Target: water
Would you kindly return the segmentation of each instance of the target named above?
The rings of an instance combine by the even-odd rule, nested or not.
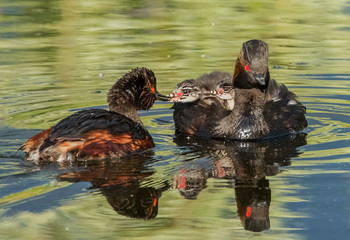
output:
[[[348,239],[350,231],[349,189],[350,177],[350,57],[349,41],[350,3],[345,1],[218,1],[95,1],[23,1],[13,0],[0,2],[0,201],[0,239],[262,239]],[[16,151],[26,139],[78,110],[93,107],[106,108],[106,92],[116,80],[133,67],[142,66],[150,68],[157,74],[159,92],[166,94],[171,92],[178,82],[215,70],[232,72],[235,59],[243,42],[254,38],[266,40],[270,48],[270,71],[273,78],[289,87],[306,106],[309,125],[306,136],[263,144],[245,144],[175,138],[171,104],[157,103],[149,112],[141,112],[142,120],[155,140],[156,146],[148,155],[101,163],[89,162],[79,166],[51,164],[40,166],[23,161],[23,154]],[[265,230],[261,232],[245,231],[244,226],[248,229]]]

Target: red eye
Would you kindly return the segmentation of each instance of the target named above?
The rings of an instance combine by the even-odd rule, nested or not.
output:
[[[248,71],[250,71],[250,69],[247,63],[245,66],[245,70]]]
[[[251,215],[251,207],[248,207],[246,212],[246,216],[249,218]]]

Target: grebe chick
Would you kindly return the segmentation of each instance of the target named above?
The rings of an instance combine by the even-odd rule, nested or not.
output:
[[[195,84],[195,80],[193,79],[189,79],[177,84],[176,89],[171,94],[167,95],[170,99],[169,98],[169,102],[180,102],[184,103],[189,102],[193,102],[197,100],[202,96],[204,97],[206,94],[206,92],[200,90]]]
[[[174,102],[174,111],[173,115],[175,124],[176,133],[182,133],[190,135],[194,135],[210,137],[211,131],[213,131],[212,126],[222,118],[228,115],[230,110],[234,105],[234,91],[228,87],[233,77],[227,73],[218,71],[203,75],[197,79],[186,80],[178,84],[173,93],[167,96],[171,97],[170,102]]]
[[[164,100],[164,96],[160,95],[156,89],[156,78],[153,72],[146,68],[136,68],[126,74],[115,83],[109,91],[107,99],[109,107],[109,111],[101,109],[97,109],[83,110],[75,113],[62,120],[52,127],[34,136],[25,142],[20,148],[26,155],[26,159],[38,162],[43,161],[61,161],[79,159],[98,159],[114,157],[121,157],[141,152],[154,147],[152,138],[142,123],[137,111],[150,109],[156,99],[160,99]]]
[[[234,99],[235,95],[234,88],[232,84],[232,80],[225,79],[225,80],[220,81],[217,85],[216,89],[213,91],[211,92],[221,99],[226,100],[228,100],[229,105],[228,106],[229,109],[232,110],[234,106]]]

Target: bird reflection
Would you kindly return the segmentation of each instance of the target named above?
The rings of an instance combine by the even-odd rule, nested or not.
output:
[[[190,168],[184,168],[178,173],[180,174],[175,175],[174,186],[174,188],[177,188],[182,196],[183,196],[187,199],[190,199],[195,200],[202,189],[206,188],[206,179],[208,178],[207,173],[204,168],[197,167],[194,167]]]
[[[286,138],[268,142],[253,142],[231,141],[207,140],[193,137],[177,136],[174,141],[180,146],[186,146],[186,151],[183,155],[197,153],[201,157],[205,157],[206,161],[191,164],[190,167],[185,167],[179,171],[174,180],[175,186],[184,197],[188,199],[196,199],[201,190],[206,187],[206,182],[208,178],[231,179],[235,190],[235,197],[237,205],[237,211],[243,226],[247,230],[257,232],[270,229],[269,210],[271,199],[271,190],[269,186],[269,180],[265,177],[275,175],[280,172],[279,166],[287,166],[291,164],[291,158],[296,157],[301,153],[297,148],[306,144],[306,134],[299,134],[291,138]]]
[[[141,155],[135,155],[124,159],[107,159],[103,161],[88,161],[84,163],[84,166],[77,167],[75,166],[72,170],[60,175],[58,178],[63,181],[77,182],[86,181],[91,183],[93,188],[99,188],[101,192],[106,198],[108,202],[116,212],[127,217],[143,219],[152,219],[156,217],[158,213],[158,203],[162,192],[168,188],[166,183],[164,188],[146,187],[141,186],[142,182],[148,177],[155,173],[153,170],[147,167],[152,162],[152,158]]]
[[[255,181],[244,182],[238,181],[236,183],[235,192],[236,200],[237,204],[238,214],[245,229],[250,231],[259,232],[270,228],[269,211],[270,204],[271,200],[271,190],[269,187],[269,181],[265,178]]]
[[[133,218],[146,219],[154,219],[158,213],[158,206],[162,193],[171,187],[168,179],[172,179],[172,187],[178,190],[183,197],[187,199],[195,200],[203,189],[207,187],[207,178],[228,179],[229,188],[234,188],[238,215],[244,228],[249,231],[260,232],[270,228],[269,211],[271,200],[271,191],[267,177],[279,174],[281,166],[287,166],[291,164],[291,159],[298,156],[301,152],[298,148],[306,144],[306,134],[301,134],[291,138],[280,139],[268,142],[253,142],[210,140],[193,137],[187,137],[177,136],[173,141],[184,151],[180,154],[187,161],[179,162],[180,170],[171,171],[171,175],[156,180],[163,187],[155,187],[153,176],[157,168],[152,164],[155,160],[154,155],[137,155],[122,159],[108,159],[104,161],[86,161],[80,166],[74,166],[68,167],[64,174],[59,175],[59,180],[74,182],[86,181],[91,183],[93,188],[98,188],[115,211],[122,215]]]

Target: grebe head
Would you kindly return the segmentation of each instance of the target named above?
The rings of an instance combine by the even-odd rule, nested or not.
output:
[[[160,95],[156,89],[156,78],[152,70],[143,67],[133,69],[117,81],[112,87],[109,91],[107,99],[110,110],[121,113],[132,109],[141,110],[147,110],[153,106],[155,99],[162,99],[166,96]]]
[[[191,80],[186,80],[183,82],[179,83],[173,93],[169,94],[168,97],[170,97],[170,102],[180,102],[185,103],[190,102],[194,102],[200,99],[203,99],[209,97],[215,97],[215,93],[212,91],[207,90],[202,88],[198,85],[197,85],[195,80],[193,79],[189,79]]]
[[[234,73],[233,82],[234,86],[238,88],[243,88],[245,89],[254,88],[264,89],[268,87],[270,77],[268,67],[268,55],[269,57],[268,49],[268,45],[264,41],[258,40],[251,40],[244,43],[237,59]]]
[[[230,100],[234,99],[235,95],[234,88],[232,84],[231,80],[226,79],[219,82],[216,88],[213,92],[215,94],[220,98],[224,100]]]
[[[170,97],[170,102],[193,102],[199,99],[200,91],[195,85],[195,81],[192,79],[188,80],[185,80],[185,81],[178,84],[173,92],[167,96]]]

